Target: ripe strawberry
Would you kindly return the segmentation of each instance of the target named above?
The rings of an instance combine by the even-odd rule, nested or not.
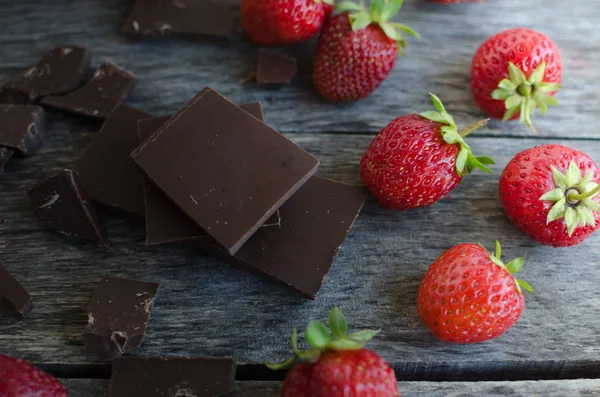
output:
[[[67,397],[67,392],[63,385],[55,378],[41,371],[33,365],[23,360],[5,355],[0,355],[0,396],[21,397]]]
[[[241,7],[241,21],[244,29],[253,42],[263,45],[280,45],[301,42],[309,39],[321,29],[327,15],[331,13],[331,6],[334,0],[242,0]]]
[[[451,115],[447,113],[438,97],[431,94],[434,105],[438,111],[431,111],[399,117],[393,121],[380,132],[372,142],[361,161],[360,168],[361,179],[382,205],[395,209],[405,209],[431,205],[446,195],[457,186],[467,172],[471,172],[474,167],[492,173],[484,164],[494,164],[490,157],[475,157],[463,137],[483,126],[488,120],[481,121],[459,132]]]
[[[540,243],[557,247],[572,246],[580,243],[600,226],[600,170],[591,158],[582,152],[564,146],[551,144],[534,147],[518,153],[508,164],[502,173],[499,186],[501,200],[506,214],[512,222]]]
[[[314,321],[310,323],[305,333],[305,338],[312,350],[300,351],[297,346],[297,335],[295,327],[292,333],[292,343],[295,355],[281,364],[267,364],[272,369],[280,369],[291,368],[286,376],[282,389],[281,397],[325,397],[350,396],[363,396],[400,397],[394,372],[385,361],[374,352],[363,348],[364,343],[373,337],[378,331],[368,330],[347,334],[347,325],[346,320],[338,308],[334,307],[329,314],[328,321],[331,331],[322,322]]]
[[[327,19],[319,38],[314,62],[313,79],[315,88],[325,99],[335,101],[352,101],[362,99],[368,96],[383,82],[395,65],[398,52],[403,52],[406,42],[400,31],[419,37],[415,31],[402,24],[389,21],[400,9],[403,0],[373,0],[369,12],[360,5],[347,1],[340,3],[335,10],[344,12]]]
[[[535,132],[530,118],[538,106],[543,116],[546,112],[548,105],[554,106],[559,104],[553,96],[560,87],[562,76],[562,66],[561,57],[558,49],[551,39],[543,34],[527,28],[508,29],[489,38],[477,50],[473,60],[471,72],[471,86],[474,98],[480,107],[492,117],[501,118],[505,121],[519,117],[520,123],[525,123]]]
[[[420,286],[417,301],[417,309],[421,319],[437,338],[444,341],[469,344],[488,340],[499,336],[511,327],[519,318],[524,307],[524,299],[521,287],[531,292],[531,287],[524,281],[515,279],[512,275],[520,270],[524,262],[523,258],[518,258],[505,265],[500,260],[500,244],[496,241],[496,254],[492,255],[480,245],[472,244],[461,244],[453,247],[443,253],[429,268]]]

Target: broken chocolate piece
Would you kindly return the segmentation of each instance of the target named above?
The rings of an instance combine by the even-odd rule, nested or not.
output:
[[[177,35],[190,37],[197,36],[214,36],[231,38],[234,26],[234,18],[230,8],[219,4],[219,0],[212,1],[208,0],[145,0],[136,1],[124,28],[124,33],[129,36],[136,37],[147,37]]]
[[[84,82],[89,65],[89,53],[87,49],[83,47],[71,46],[57,47],[45,55],[21,77],[6,84],[5,88],[25,95],[31,102],[36,103],[43,97],[50,95],[64,95],[78,88]]]
[[[107,232],[90,198],[83,188],[76,172],[71,170],[64,170],[29,188],[28,195],[34,214],[38,220],[50,228],[65,235],[85,238],[99,243],[106,247]]]
[[[12,157],[14,152],[12,150],[5,147],[0,147],[0,177],[2,174],[5,166]]]
[[[0,104],[26,105],[30,103],[27,95],[12,90],[4,86],[0,88]]]
[[[145,213],[154,215],[159,213],[159,216],[152,216],[146,220],[146,233],[147,237],[146,242],[148,246],[168,244],[180,242],[189,242],[193,240],[213,240],[205,233],[178,208],[174,205],[155,187],[149,183],[144,183]],[[158,117],[138,121],[138,131],[140,144],[153,134],[161,126],[170,119],[171,115]],[[243,109],[257,118],[262,121],[262,108],[260,102],[238,105]]]
[[[137,352],[145,335],[156,295],[159,287],[158,283],[147,282],[111,277],[104,277],[100,282],[91,302],[88,315],[88,323],[83,332],[83,339],[89,351],[111,359],[120,357],[124,354]]]
[[[289,56],[259,49],[258,62],[256,77],[257,82],[263,84],[289,84],[297,72],[297,60]]]
[[[69,94],[62,96],[47,96],[42,101],[42,105],[72,113],[95,118],[105,119],[115,107],[125,100],[134,82],[134,77],[132,73],[111,62],[104,62],[95,73],[90,81],[77,90]]]
[[[254,232],[292,195],[316,172],[318,160],[300,147],[213,90],[204,89],[136,150],[132,153],[132,157],[154,185],[158,187],[193,220],[231,254],[235,253]]]
[[[171,358],[163,357],[141,358],[126,357],[117,360],[113,363],[113,367],[109,392],[109,397],[216,397],[228,392],[232,389],[236,370],[235,360],[223,358]]]
[[[25,156],[31,156],[41,147],[43,140],[47,137],[46,115],[43,109],[38,106],[24,105],[5,105],[0,105],[0,146],[9,148],[14,151],[16,155]]]
[[[86,190],[92,199],[104,206],[139,217],[144,217],[145,208],[144,203],[142,174],[130,157],[130,153],[139,145],[137,129],[137,120],[152,117],[152,115],[127,105],[120,105],[109,115],[94,139],[76,163],[75,167]]]
[[[33,306],[30,295],[23,287],[8,271],[0,262],[0,311],[2,312],[14,314],[23,319],[31,310]]]

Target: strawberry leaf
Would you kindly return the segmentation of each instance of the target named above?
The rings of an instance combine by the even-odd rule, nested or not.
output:
[[[274,370],[281,370],[288,369],[292,368],[295,363],[295,357],[291,357],[286,360],[282,362],[278,363],[267,363],[265,364],[269,369]]]
[[[328,323],[332,333],[333,337],[339,337],[345,335],[347,332],[347,322],[344,316],[340,310],[336,305],[330,312],[328,316]]]
[[[371,5],[369,12],[370,17],[373,22],[379,23],[382,21],[382,17],[383,11],[386,6],[386,0],[372,0]]]
[[[518,272],[522,267],[524,263],[524,258],[520,257],[513,260],[506,265],[507,270],[510,274],[514,274]]]
[[[308,344],[312,347],[316,349],[320,349],[325,348],[330,341],[331,337],[327,328],[322,322],[318,321],[311,321],[305,332],[305,338]]]
[[[357,31],[367,27],[371,22],[371,20],[369,16],[366,12],[362,11],[358,12],[356,12],[349,15],[351,26],[353,31]]]
[[[383,21],[387,21],[393,17],[401,8],[403,3],[403,0],[390,0],[385,6],[381,15],[381,20]]]
[[[362,348],[363,346],[364,345],[356,341],[349,339],[344,338],[342,339],[338,339],[334,340],[329,343],[328,347],[334,350],[340,351],[349,350],[358,350]]]
[[[358,343],[362,345],[372,338],[381,331],[377,330],[364,330],[358,332],[352,333],[347,335],[346,338]]]
[[[533,291],[532,286],[531,288],[530,284],[525,281],[520,279],[516,279],[517,285],[529,292],[532,293]]]
[[[353,11],[362,12],[366,12],[364,8],[358,4],[355,3],[351,1],[342,1],[335,6],[335,10],[339,12],[348,12]]]

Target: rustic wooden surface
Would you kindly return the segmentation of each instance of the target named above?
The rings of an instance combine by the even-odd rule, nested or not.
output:
[[[32,216],[25,195],[26,187],[58,169],[69,166],[89,142],[100,125],[76,118],[57,116],[52,125],[52,137],[37,157],[11,160],[0,183],[0,240],[0,261],[21,280],[32,295],[36,306],[28,319],[20,321],[0,316],[0,353],[22,356],[66,377],[85,372],[89,377],[108,376],[109,364],[87,352],[81,340],[88,302],[99,279],[105,275],[132,277],[162,283],[141,355],[229,356],[239,360],[244,379],[262,379],[280,376],[264,370],[260,363],[285,357],[289,352],[289,331],[292,325],[305,326],[310,318],[323,318],[334,303],[342,306],[355,328],[382,327],[382,333],[369,345],[390,362],[401,380],[534,379],[600,377],[600,336],[597,312],[600,305],[600,274],[597,270],[600,232],[576,248],[554,249],[538,245],[506,222],[497,195],[497,181],[503,167],[516,152],[538,144],[556,142],[579,148],[600,162],[600,142],[594,117],[600,104],[594,83],[600,76],[599,53],[589,38],[598,37],[595,26],[600,10],[577,1],[567,6],[560,0],[490,0],[483,4],[467,4],[445,7],[420,0],[406,0],[400,19],[421,32],[423,40],[409,43],[408,57],[400,59],[392,75],[374,95],[363,102],[347,105],[328,104],[319,99],[310,86],[310,58],[313,42],[284,50],[300,57],[301,72],[292,85],[271,91],[251,83],[237,84],[253,65],[257,48],[240,36],[232,42],[188,41],[171,38],[144,43],[129,43],[118,34],[130,4],[121,0],[41,1],[0,0],[0,80],[23,71],[54,45],[73,44],[90,46],[94,66],[109,58],[135,73],[139,79],[128,103],[159,115],[172,112],[207,84],[238,102],[262,101],[267,122],[321,159],[320,175],[358,184],[358,162],[376,131],[399,115],[431,108],[427,91],[439,94],[462,126],[483,116],[471,100],[468,79],[469,61],[478,44],[493,32],[524,24],[548,33],[561,47],[565,68],[564,89],[558,96],[563,105],[536,122],[541,136],[532,137],[522,125],[493,123],[470,140],[476,154],[491,154],[497,161],[494,175],[473,174],[447,198],[430,208],[396,213],[381,208],[372,200],[367,203],[316,301],[309,301],[267,280],[182,247],[145,249],[143,230],[121,219],[106,216],[111,245],[107,251],[88,243],[68,240],[42,229]],[[421,325],[414,305],[419,282],[430,263],[452,244],[473,241],[491,247],[495,239],[501,240],[506,257],[526,256],[522,277],[534,285],[522,318],[507,334],[493,341],[470,346],[450,345],[436,341]],[[597,395],[598,381],[564,381],[473,384],[403,383],[404,396],[535,395]],[[69,380],[74,395],[106,396],[106,380]],[[267,392],[277,396],[277,384],[267,384]],[[262,384],[246,385],[260,395]]]
[[[534,397],[585,397],[600,396],[600,380],[581,379],[581,380],[548,381],[494,382],[399,382],[398,387],[402,397]],[[278,397],[282,383],[274,382],[237,382],[233,391],[224,395],[223,397]],[[63,381],[69,392],[69,397],[107,396],[109,380],[71,379]]]

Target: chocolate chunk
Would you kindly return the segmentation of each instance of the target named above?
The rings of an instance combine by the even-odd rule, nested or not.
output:
[[[316,172],[318,160],[282,135],[229,101],[214,90],[204,89],[177,113],[143,144],[132,153],[132,157],[151,181],[158,187],[193,220],[231,254],[235,253],[254,232],[299,188]]]
[[[0,262],[0,311],[6,313],[14,314],[21,318],[25,317],[31,310],[33,306],[30,295],[23,287],[8,271]]]
[[[4,167],[12,157],[14,152],[14,151],[5,147],[0,147],[0,176],[2,175]]]
[[[112,277],[104,277],[100,282],[91,302],[88,315],[88,323],[83,332],[83,339],[89,351],[111,359],[120,357],[124,354],[137,352],[145,335],[159,284],[150,282],[145,282]]]
[[[20,93],[4,86],[0,88],[0,104],[26,105],[30,103],[29,102],[28,95]]]
[[[50,95],[63,95],[69,93],[81,86],[85,79],[86,74],[89,67],[89,53],[87,49],[83,47],[71,46],[57,47],[45,55],[20,78],[5,85],[5,88],[26,95],[30,101],[36,103],[43,97]]]
[[[231,38],[234,26],[234,18],[230,8],[219,4],[219,0],[212,1],[208,0],[145,0],[135,2],[134,6],[124,28],[124,34],[133,37],[147,37],[177,35],[190,37],[201,36],[214,36]]]
[[[213,240],[205,233],[179,209],[174,205],[155,187],[149,183],[144,183],[145,210],[146,216],[149,212],[152,216],[146,220],[146,232],[147,236],[146,243],[148,246],[169,244],[180,242],[189,242],[193,240]],[[171,115],[158,117],[138,121],[138,131],[140,143],[144,141],[154,133],[161,126],[170,119]],[[238,105],[243,109],[257,118],[262,121],[263,116],[260,102]],[[153,216],[158,213],[160,216]]]
[[[16,155],[23,156],[28,156],[32,155],[41,147],[43,140],[47,136],[46,115],[42,108],[38,106],[24,105],[5,105],[0,105],[0,146],[9,148],[14,151]]]
[[[130,153],[139,145],[137,129],[137,120],[153,117],[145,112],[127,105],[119,105],[108,117],[94,139],[76,163],[75,168],[78,172],[83,185],[92,199],[104,206],[139,217],[144,217],[145,208],[144,203],[142,174],[130,157]]]
[[[64,170],[29,188],[28,195],[34,214],[40,221],[50,228],[65,235],[85,238],[99,243],[106,247],[107,232],[97,213],[93,203],[83,188],[76,172],[71,170]]]
[[[164,357],[142,358],[134,358],[129,357],[116,360],[113,364],[109,397],[216,397],[228,392],[232,389],[235,376],[236,364],[234,360],[222,358],[168,358]]]
[[[297,60],[289,56],[259,49],[258,62],[256,77],[257,83],[268,84],[289,84],[297,72]]]
[[[75,91],[67,95],[61,96],[47,96],[42,101],[42,105],[68,112],[90,117],[105,119],[115,107],[125,100],[134,83],[134,78],[133,74],[113,63],[105,61],[95,73],[90,81],[82,87]]]

